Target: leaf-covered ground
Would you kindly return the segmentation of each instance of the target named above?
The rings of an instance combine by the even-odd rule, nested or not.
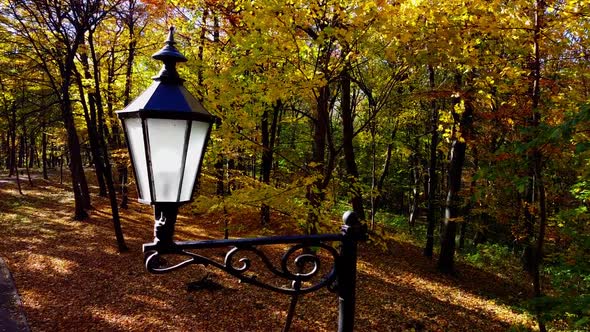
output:
[[[6,261],[14,277],[32,331],[279,331],[284,324],[289,304],[288,297],[240,283],[210,267],[194,266],[165,275],[151,275],[144,270],[141,245],[152,240],[152,219],[150,207],[132,202],[127,210],[122,210],[122,224],[130,252],[117,253],[107,199],[94,198],[90,219],[83,222],[71,221],[73,198],[67,186],[35,178],[33,188],[23,180],[24,196],[19,195],[13,179],[2,176],[0,180],[0,228],[2,232],[0,254]],[[419,248],[391,241],[386,251],[367,243],[360,246],[357,292],[356,331],[503,331],[514,325],[533,328],[534,324],[528,315],[516,312],[511,305],[527,294],[519,282],[504,279],[461,264],[455,277],[442,276],[435,271],[433,262],[423,257]],[[337,297],[326,289],[300,298],[291,331],[335,331],[337,319]],[[203,215],[187,217],[181,211],[177,233],[179,239],[222,238],[222,216]],[[250,234],[257,232],[257,213],[246,213],[229,219],[242,222],[238,232],[229,235]],[[206,275],[215,287],[191,291],[186,284],[203,279]],[[279,228],[280,221],[276,220],[270,228]]]

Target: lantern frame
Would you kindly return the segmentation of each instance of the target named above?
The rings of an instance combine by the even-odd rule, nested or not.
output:
[[[202,163],[210,135],[212,125],[215,121],[215,117],[208,113],[202,105],[183,85],[184,80],[179,77],[175,66],[177,62],[184,62],[188,60],[174,47],[173,27],[171,28],[164,48],[152,56],[154,59],[161,60],[164,64],[158,76],[154,77],[152,85],[133,101],[125,109],[116,112],[122,124],[133,170],[135,176],[139,202],[146,204],[182,204],[192,201],[194,194],[194,189],[199,177],[202,167]],[[155,134],[159,130],[152,128],[157,125],[169,126],[170,131],[174,129],[174,122],[179,123],[185,132],[182,141],[182,146],[177,149],[182,153],[179,166],[172,175],[178,178],[178,185],[173,184],[172,191],[165,191],[168,181],[157,177],[154,170],[155,159],[152,152],[166,150],[164,146],[157,146],[161,143],[150,142],[150,136]],[[133,125],[141,132],[129,133],[132,119],[138,119],[139,123]],[[190,162],[199,162],[194,171],[186,174]],[[198,155],[198,160],[187,160],[189,151],[194,155]],[[185,176],[194,176],[194,181],[186,182]],[[167,123],[159,123],[151,120],[171,120]],[[194,126],[202,123],[200,130]],[[199,144],[193,147],[190,143]],[[166,165],[164,161],[159,165]]]

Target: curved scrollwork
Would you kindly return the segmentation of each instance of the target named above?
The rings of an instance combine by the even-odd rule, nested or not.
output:
[[[323,242],[307,242],[292,245],[282,256],[277,267],[265,252],[259,249],[260,245],[253,245],[245,243],[240,243],[231,247],[225,255],[225,259],[221,262],[184,249],[180,246],[166,250],[164,255],[155,250],[146,256],[146,267],[149,272],[159,274],[165,273],[195,264],[208,265],[218,268],[234,276],[243,282],[251,284],[277,292],[290,295],[305,294],[333,284],[336,277],[336,263],[339,253],[335,248]],[[260,280],[253,270],[255,266],[251,259],[252,254],[260,259],[265,268],[275,276],[285,281],[289,281],[289,286],[280,286]],[[161,258],[167,255],[177,255],[186,256],[185,260],[177,264],[168,266]],[[322,260],[330,267],[321,275]],[[324,250],[327,255],[317,255]]]

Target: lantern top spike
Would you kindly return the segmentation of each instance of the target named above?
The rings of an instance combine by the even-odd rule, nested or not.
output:
[[[159,51],[152,55],[152,58],[162,61],[164,64],[158,75],[153,78],[154,80],[158,80],[164,83],[177,84],[181,84],[184,80],[180,78],[176,69],[176,62],[186,62],[187,58],[177,50],[175,46],[176,42],[174,40],[174,32],[175,28],[171,26],[165,43],[166,45]]]

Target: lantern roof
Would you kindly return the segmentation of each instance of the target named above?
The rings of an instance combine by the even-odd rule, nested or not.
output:
[[[174,33],[174,27],[171,27],[166,41],[166,45],[159,51],[152,55],[152,58],[163,62],[163,66],[157,76],[153,77],[154,82],[140,95],[122,110],[117,112],[117,115],[122,118],[131,117],[147,117],[151,116],[171,118],[179,117],[213,121],[213,118],[203,106],[201,102],[192,95],[183,85],[184,80],[179,77],[176,67],[176,62],[185,62],[188,60],[175,48]]]

